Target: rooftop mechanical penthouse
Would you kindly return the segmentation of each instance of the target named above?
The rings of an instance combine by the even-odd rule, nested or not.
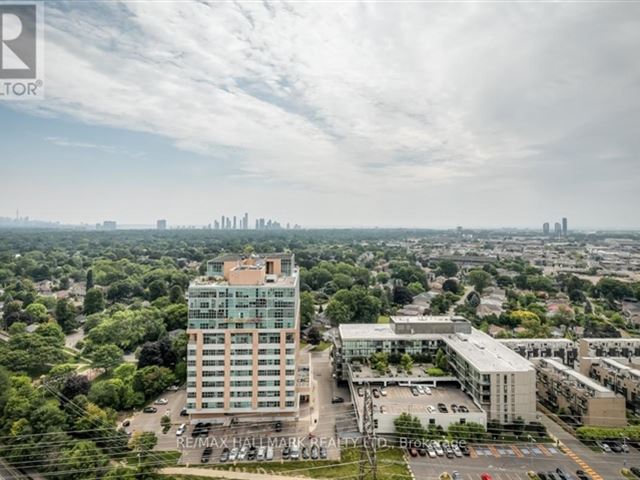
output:
[[[193,420],[247,420],[296,419],[299,407],[299,393],[296,383],[296,363],[299,341],[299,278],[292,253],[258,255],[224,255],[207,262],[207,275],[192,282],[189,288],[187,409]]]

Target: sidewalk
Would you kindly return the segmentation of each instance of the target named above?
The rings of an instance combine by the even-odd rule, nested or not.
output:
[[[279,475],[269,474],[264,474],[249,472],[239,472],[223,470],[218,470],[206,468],[185,468],[172,467],[170,468],[165,468],[160,470],[159,473],[163,475],[190,475],[202,477],[220,478],[240,480],[309,480],[309,477],[299,477]]]

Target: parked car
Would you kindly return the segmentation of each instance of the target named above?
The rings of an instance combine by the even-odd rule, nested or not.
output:
[[[280,421],[276,421],[274,425],[274,430],[277,432],[281,432],[282,430],[282,422]]]
[[[292,460],[298,460],[300,457],[300,448],[298,445],[294,445],[291,447],[290,458]]]
[[[636,477],[640,478],[640,468],[636,467],[631,467],[630,469],[631,473],[635,475]]]
[[[121,426],[124,427],[129,427],[131,423],[130,419],[126,419],[122,422]]]
[[[176,432],[176,436],[180,436],[184,434],[186,430],[186,424],[182,423],[177,429]]]
[[[301,457],[306,460],[307,459],[309,459],[309,450],[306,446],[302,446],[301,451]]]
[[[177,391],[179,390],[179,386],[177,385],[172,385],[167,388],[168,391]]]
[[[469,411],[468,407],[464,406],[465,405],[461,405],[459,406],[458,407],[458,411],[464,413],[468,413]]]
[[[188,413],[186,407],[185,407],[183,408],[182,408],[180,412],[180,416],[188,416]]]
[[[457,413],[458,411],[458,406],[455,404],[451,404],[450,408],[453,413]]]
[[[493,480],[490,474],[486,473],[482,473],[480,477],[481,477],[481,480]]]
[[[582,470],[576,470],[576,476],[577,476],[579,480],[592,480],[591,477]]]
[[[560,480],[559,476],[554,472],[547,472],[546,475],[548,480]]]
[[[425,394],[427,395],[431,395],[432,393],[432,391],[430,387],[426,386],[424,386],[423,389]]]
[[[364,395],[364,391],[362,387],[359,387],[358,386],[357,391],[358,396],[363,397]]]
[[[327,449],[325,446],[321,446],[319,450],[319,455],[320,459],[326,459],[328,454]]]
[[[542,472],[538,472],[537,475],[538,479],[541,480],[549,480],[546,473]]]
[[[208,447],[202,451],[202,455],[200,458],[200,462],[203,463],[208,463],[211,458],[211,454],[213,453],[213,449],[214,448]]]
[[[569,480],[567,475],[560,467],[556,468],[556,475],[562,480]]]
[[[433,445],[429,444],[427,446],[427,453],[430,458],[434,458],[437,456],[434,448]]]
[[[380,390],[380,394],[384,397],[388,396],[387,395],[387,392],[386,388],[381,388]]]
[[[158,411],[156,407],[148,406],[143,409],[143,413],[155,413]]]
[[[612,442],[605,442],[605,444],[607,444],[613,452],[618,453],[622,453],[623,451],[622,447],[620,443],[611,441]]]
[[[159,398],[153,403],[156,405],[164,405],[168,404],[168,400],[165,398]]]
[[[238,454],[238,460],[245,460],[247,456],[248,450],[248,449],[247,445],[243,445],[240,449],[239,453]]]
[[[288,459],[290,458],[291,450],[289,446],[285,446],[283,449],[282,454],[282,458],[284,459]]]
[[[372,395],[373,393],[374,398],[380,398],[380,393],[378,389],[377,388],[373,388],[372,391]]]
[[[434,441],[433,446],[435,450],[437,456],[444,456],[444,451],[440,444],[436,441]]]
[[[452,448],[453,452],[456,457],[462,457],[462,452],[458,445],[453,445]]]
[[[318,459],[319,455],[319,450],[317,445],[312,445],[311,449],[311,453],[310,455],[312,460],[314,460]]]
[[[220,461],[221,462],[225,462],[229,461],[230,451],[228,447],[224,447],[221,454]],[[205,452],[209,451],[209,456],[211,456],[212,451],[212,447],[206,447],[204,451]],[[204,457],[204,452],[203,454],[203,459]]]
[[[413,457],[417,457],[418,455],[418,450],[414,447],[410,447],[409,450],[410,455]]]
[[[236,461],[238,456],[239,450],[237,447],[233,447],[230,452],[229,455],[229,461]]]
[[[427,411],[430,413],[434,413],[436,412],[436,408],[432,405],[428,405],[427,407]]]
[[[332,399],[331,403],[333,404],[344,403],[344,398],[338,396],[334,396]]]
[[[412,394],[415,396],[419,396],[420,394],[420,393],[417,387],[413,386],[412,385],[411,390]]]
[[[454,471],[453,470],[452,475],[453,480],[462,480],[462,478],[459,472],[458,471]]]
[[[426,456],[427,454],[427,449],[424,447],[420,447],[418,450],[419,455],[422,456]]]
[[[461,453],[465,456],[470,456],[470,449],[466,445],[462,445],[460,446],[459,446]]]
[[[266,450],[265,460],[269,461],[273,460],[274,456],[274,452],[273,447],[269,446],[268,446]]]
[[[596,442],[597,446],[601,448],[603,452],[607,453],[611,453],[612,450],[608,444],[604,442]]]
[[[247,459],[250,460],[254,460],[256,459],[257,451],[256,447],[253,445],[252,444],[249,448],[247,455]]]
[[[417,385],[416,387],[418,391],[418,393],[422,395],[425,394],[425,391],[423,386],[421,385]]]
[[[259,446],[257,450],[256,460],[259,461],[263,461],[265,458],[266,452],[266,448],[263,446]]]
[[[448,413],[448,410],[445,404],[441,403],[438,403],[437,407],[439,412],[444,413]]]

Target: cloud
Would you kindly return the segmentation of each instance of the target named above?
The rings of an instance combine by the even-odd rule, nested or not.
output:
[[[58,147],[75,148],[97,150],[110,154],[125,156],[136,159],[142,158],[145,156],[144,152],[134,152],[110,145],[106,145],[80,141],[74,140],[69,140],[68,138],[62,137],[51,136],[49,137],[45,137],[44,140]]]
[[[640,174],[639,162],[627,160],[638,145],[634,135],[614,135],[608,125],[639,124],[640,64],[634,60],[640,40],[640,5],[556,4],[323,3],[193,2],[52,2],[47,4],[47,102],[29,107],[33,113],[69,115],[84,122],[153,133],[170,139],[179,148],[207,156],[232,151],[233,178],[263,178],[323,194],[363,195],[376,190],[403,194],[413,201],[432,201],[454,188],[459,192],[486,192],[484,181],[504,189],[504,194],[530,198],[548,193],[549,162],[565,173],[589,164],[590,185],[604,172],[617,167],[625,179]],[[83,148],[111,148],[57,139],[52,143]],[[589,196],[579,181],[569,186],[576,195]],[[639,200],[636,188],[624,192],[627,200]]]

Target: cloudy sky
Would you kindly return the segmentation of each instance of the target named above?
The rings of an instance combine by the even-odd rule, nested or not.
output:
[[[46,2],[46,100],[25,103],[0,101],[0,216],[14,216],[16,208],[33,218],[92,223],[109,218],[125,224],[149,224],[166,217],[170,224],[206,224],[223,214],[266,216],[310,226],[535,226],[567,216],[573,227],[640,227],[640,61],[640,3],[470,3],[352,2],[312,3],[110,1],[106,2]]]

